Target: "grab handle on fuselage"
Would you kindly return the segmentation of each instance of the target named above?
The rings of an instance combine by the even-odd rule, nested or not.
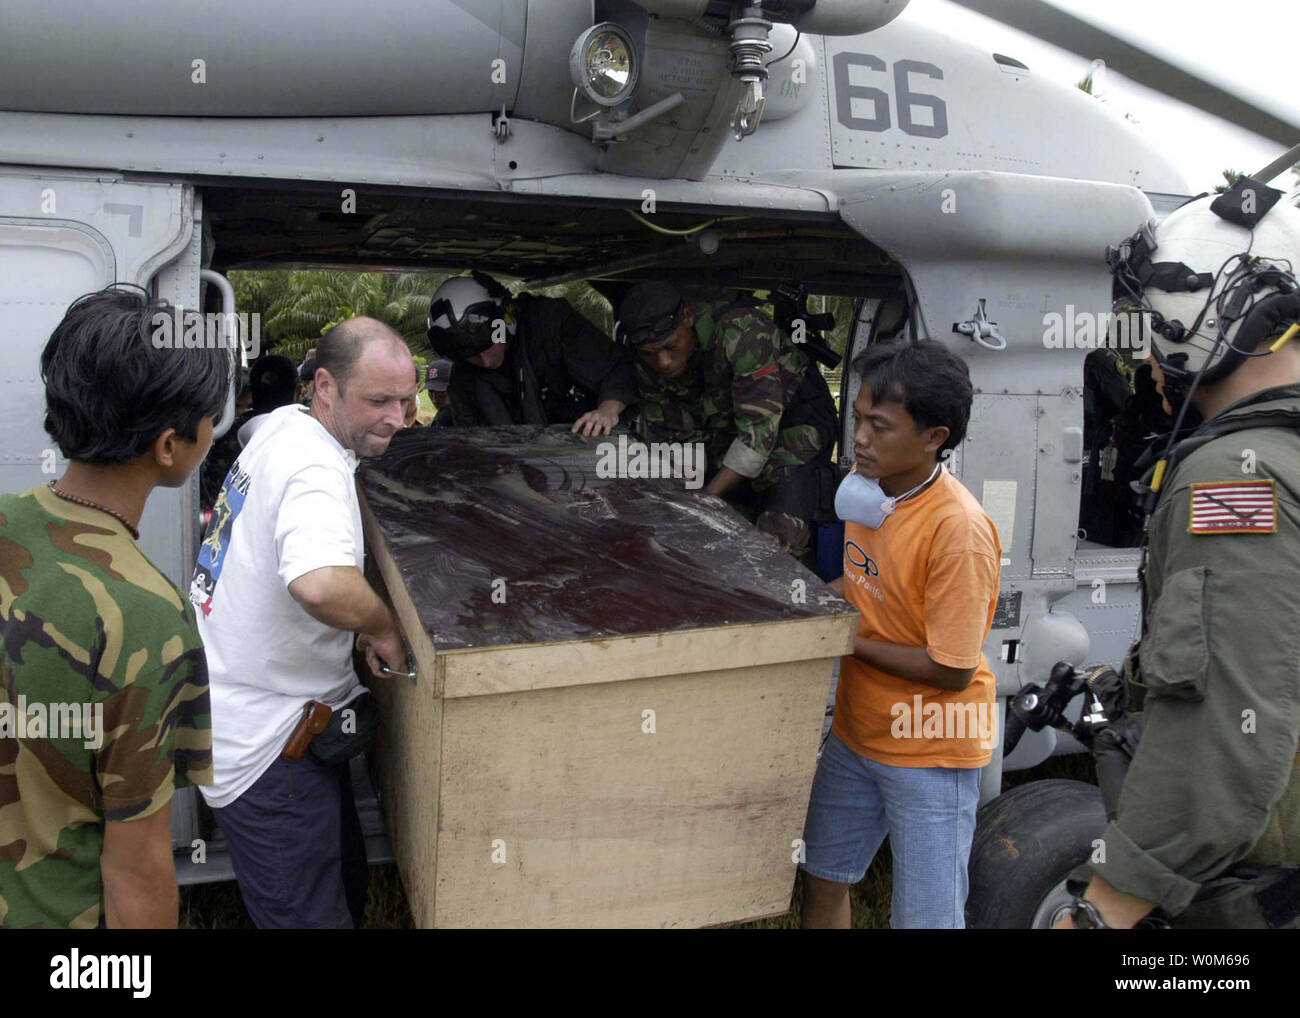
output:
[[[213,433],[214,441],[224,435],[230,428],[235,418],[235,412],[241,368],[247,366],[247,355],[242,343],[237,324],[235,293],[232,285],[225,276],[212,270],[204,269],[200,271],[200,280],[214,284],[221,294],[223,341],[230,353],[230,385],[225,408],[219,421],[214,424]]]

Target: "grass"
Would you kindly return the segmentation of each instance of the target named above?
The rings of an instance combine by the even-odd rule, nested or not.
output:
[[[244,906],[236,884],[232,882],[186,886],[180,889],[180,929],[253,929],[254,925]],[[363,927],[369,929],[412,929],[413,924],[396,866],[392,864],[371,866],[369,891]]]
[[[253,924],[244,907],[235,882],[181,887],[180,927],[190,929],[252,929]],[[886,841],[863,879],[851,891],[852,926],[861,929],[887,929],[892,877],[892,862]],[[410,929],[414,926],[395,864],[371,867],[371,878],[364,927],[368,929]],[[1052,757],[1036,768],[1007,774],[1003,783],[1004,790],[1031,780],[1062,778],[1094,782],[1093,764],[1089,754],[1077,754],[1072,756]],[[800,888],[796,885],[791,911],[785,915],[730,925],[738,929],[786,929],[799,927]]]
[[[889,929],[889,910],[892,881],[892,861],[887,840],[876,856],[863,879],[850,890],[852,925],[853,929]],[[800,923],[802,883],[796,880],[791,910],[785,915],[730,925],[724,928],[739,929],[797,929]]]

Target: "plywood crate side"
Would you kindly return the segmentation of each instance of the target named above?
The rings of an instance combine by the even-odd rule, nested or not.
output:
[[[382,805],[400,874],[414,920],[420,925],[420,915],[432,916],[435,906],[439,815],[441,810],[443,702],[431,695],[427,682],[412,683],[404,679],[378,679],[371,687],[380,706],[381,728],[375,745],[373,770],[382,796]]]
[[[795,840],[801,838],[834,658],[445,700],[435,908],[415,921],[440,926],[705,926],[779,913],[789,909],[795,873]]]
[[[371,757],[372,779],[381,796],[381,806],[412,916],[432,915],[435,907],[437,857],[437,830],[441,793],[442,698],[443,670],[422,627],[381,534],[362,499],[363,523],[367,531],[366,577],[393,610],[415,657],[417,679],[375,675],[368,684],[379,706],[381,725]],[[426,775],[424,781],[410,780],[415,773]]]

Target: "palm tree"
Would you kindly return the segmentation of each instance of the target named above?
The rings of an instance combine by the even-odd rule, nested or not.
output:
[[[1242,171],[1237,171],[1230,169],[1224,169],[1221,173],[1227,183],[1217,185],[1214,189],[1216,193],[1223,193],[1235,186],[1240,177],[1244,175]]]
[[[260,313],[264,350],[287,354],[297,360],[318,342],[320,335],[345,318],[364,315],[383,321],[400,333],[414,351],[427,351],[426,327],[429,298],[447,274],[427,273],[361,273],[338,270],[298,270],[290,271],[247,271],[230,273],[240,310]]]
[[[383,321],[400,333],[416,349],[427,345],[425,333],[429,299],[444,277],[427,273],[358,273],[335,270],[293,272],[290,290],[273,308],[266,324],[271,334],[292,334],[309,339],[312,343],[329,328],[346,318],[363,315]]]
[[[608,300],[598,291],[585,281],[581,280],[549,287],[536,292],[548,297],[558,297],[567,300],[572,307],[608,335],[612,333],[614,322],[614,312]]]

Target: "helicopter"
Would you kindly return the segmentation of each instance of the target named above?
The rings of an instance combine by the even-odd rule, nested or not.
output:
[[[1137,540],[1088,530],[1098,506],[1084,361],[1105,334],[1048,336],[1054,323],[1094,321],[1112,309],[1105,247],[1184,203],[1190,187],[1174,160],[1104,105],[1016,59],[944,35],[923,0],[393,0],[325,5],[228,0],[220,10],[141,0],[128,13],[61,0],[7,0],[0,46],[0,303],[5,309],[6,413],[0,421],[0,491],[28,489],[64,465],[44,433],[39,353],[68,302],[117,281],[135,283],[178,306],[239,314],[227,271],[246,268],[480,269],[532,289],[585,279],[613,301],[636,280],[853,298],[846,362],[867,345],[898,337],[939,339],[966,359],[976,391],[968,435],[948,464],[995,520],[1004,549],[997,612],[985,648],[1002,706],[1061,662],[1118,664],[1138,630]],[[971,924],[1046,926],[1067,897],[1063,880],[1104,824],[1099,799],[1081,782],[1037,782],[1002,797],[1002,775],[1081,748],[1064,730],[1045,726],[994,757],[981,776],[981,798],[1000,831],[1044,845],[1030,871],[972,852],[972,890],[998,886],[998,915],[971,913]],[[1073,50],[1288,146],[1300,133],[1294,124],[1049,4],[961,0],[961,5]],[[143,551],[176,585],[187,587],[201,538],[198,481],[151,497],[141,525]],[[172,832],[181,883],[231,878],[217,848],[197,865],[191,851],[212,833],[192,789],[173,802]],[[850,466],[856,381],[846,371],[841,396],[840,465]],[[372,862],[391,858],[371,791],[362,808]],[[1295,150],[1256,177],[1265,183],[1295,161]],[[231,342],[232,376],[254,351]],[[216,433],[234,420],[234,391]]]

